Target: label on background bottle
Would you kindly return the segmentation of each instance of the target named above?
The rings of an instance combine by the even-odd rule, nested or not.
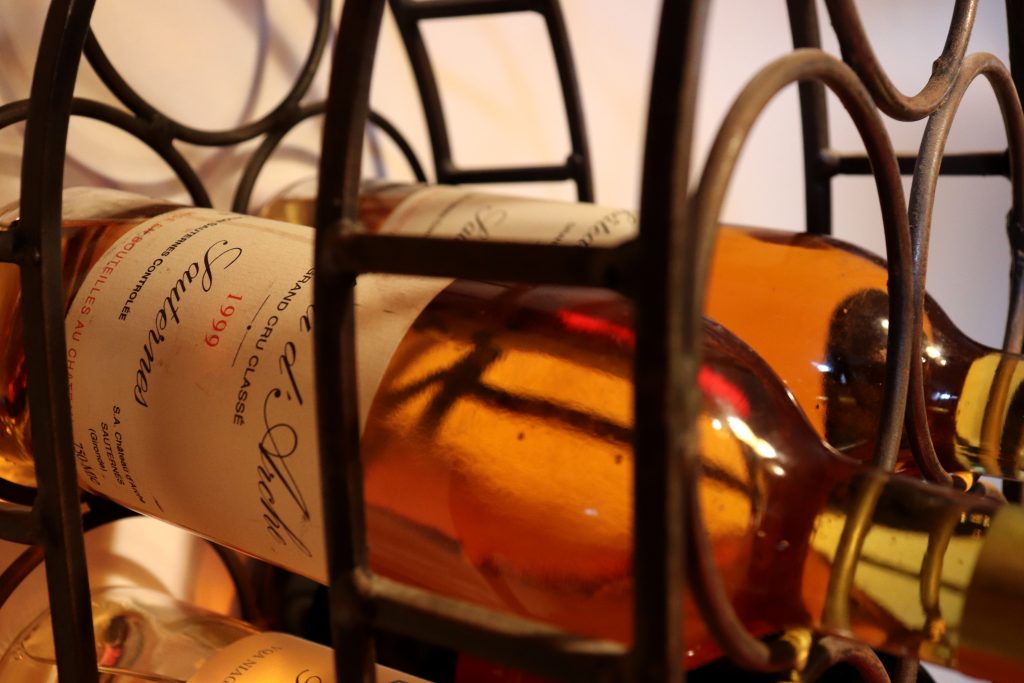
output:
[[[81,484],[132,509],[161,518],[322,582],[326,581],[314,407],[312,230],[303,227],[205,209],[180,209],[141,223],[98,260],[76,295],[66,317],[67,361],[71,391],[75,453]],[[589,206],[492,197],[452,187],[417,192],[398,207],[381,232],[454,238],[585,244],[616,242],[635,228],[635,217],[628,212]],[[391,276],[361,276],[355,293],[360,407],[363,419],[392,353],[420,311],[450,280]]]
[[[228,645],[206,661],[186,683],[335,683],[337,679],[335,675],[332,649],[287,634],[268,632],[248,636]],[[404,674],[388,667],[376,666],[376,683],[427,683],[424,679]]]

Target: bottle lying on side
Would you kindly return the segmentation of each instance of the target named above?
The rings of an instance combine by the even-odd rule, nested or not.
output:
[[[331,683],[335,680],[332,649],[287,634],[258,631],[247,623],[175,600],[164,593],[146,588],[121,586],[94,590],[93,611],[98,667],[103,681],[113,683],[148,681],[159,683],[222,683],[226,681],[244,680],[253,683]],[[0,656],[0,679],[7,683],[46,683],[58,680],[49,611],[29,623],[8,650]],[[376,683],[427,683],[422,679],[407,676],[387,667],[377,666]]]
[[[627,299],[606,291],[367,276],[356,287],[360,395],[371,567],[382,574],[449,595],[600,636],[627,641],[631,634],[632,308]],[[311,230],[209,210],[175,208],[121,195],[85,192],[67,195],[66,279],[72,296],[66,318],[75,448],[83,487],[320,581],[326,578],[313,400]],[[981,674],[1024,670],[1019,650],[996,636],[1003,621],[1024,618],[1024,571],[998,564],[1024,526],[1019,509],[867,469],[824,444],[767,365],[728,331],[708,321],[700,385],[705,401],[699,424],[702,463],[701,500],[718,564],[739,614],[757,634],[810,626]],[[429,193],[394,209],[385,191],[364,196],[364,216],[382,231],[471,237],[483,230],[493,236],[514,210],[471,194]],[[548,223],[526,239],[574,242],[605,237],[619,213],[595,222],[574,220],[575,207],[564,204],[562,217],[545,207]],[[687,666],[719,654],[687,601]],[[841,540],[854,523],[864,539],[850,574]],[[16,290],[7,289],[8,320],[15,320]],[[423,204],[441,209],[429,221]]]
[[[866,460],[872,452],[881,410],[888,321],[885,264],[876,255],[830,237],[755,228],[726,226],[720,231],[709,285],[706,313],[753,347],[784,381],[819,434],[838,450]],[[962,470],[1020,479],[1024,447],[1024,371],[1020,356],[1005,354],[972,341],[958,329],[930,296],[926,301],[925,341],[922,355],[929,420],[937,454],[948,471]],[[437,188],[425,192],[421,187],[395,185],[376,195],[382,200],[366,221],[372,230],[384,219],[407,226],[416,220],[427,229],[451,206],[474,206],[478,213],[464,212],[458,237],[490,239],[531,239],[539,226],[547,225],[554,241],[589,245],[595,236],[624,238],[636,234],[636,216],[628,211],[583,204],[576,205],[492,196],[461,188]],[[262,212],[269,217],[311,225],[315,185],[304,181],[267,205]],[[578,226],[572,240],[560,234],[559,228],[572,222]],[[913,463],[908,447],[900,455],[900,467]]]

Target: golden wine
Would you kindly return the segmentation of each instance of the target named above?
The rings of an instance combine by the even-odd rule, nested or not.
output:
[[[719,233],[710,276],[706,313],[750,345],[780,376],[823,439],[841,451],[866,461],[872,454],[882,408],[888,322],[887,275],[884,262],[872,253],[830,237],[749,227],[723,226]],[[926,296],[922,358],[928,419],[937,455],[947,470],[975,472],[1016,479],[1022,478],[1024,446],[1024,371],[1019,356],[987,348],[963,335],[934,300]],[[309,186],[303,184],[264,207],[264,216],[309,225],[313,220]],[[400,185],[387,188],[373,214],[363,220],[371,230],[421,187]],[[620,236],[632,235],[630,221],[620,211],[578,204],[579,218],[600,225],[600,216],[619,215]],[[536,201],[532,212],[517,208],[519,223],[545,220],[542,209],[556,203]],[[900,453],[898,469],[915,467],[907,444]]]
[[[628,641],[631,632],[632,310],[628,300],[608,291],[364,276],[356,287],[364,464],[371,566],[375,571],[422,587],[598,636]],[[316,443],[312,411],[311,232],[229,213],[121,203],[70,214],[66,267],[70,293],[67,332],[76,458],[83,487],[321,581],[325,580]],[[988,498],[957,493],[871,470],[824,444],[769,367],[745,344],[717,324],[707,321],[700,382],[705,404],[699,422],[702,464],[701,499],[717,561],[738,611],[751,629],[764,635],[791,628],[815,627],[983,675],[1003,665],[1022,671],[1017,651],[986,635],[993,620],[1024,617],[1024,601],[984,579],[1024,524],[1018,511]],[[401,201],[405,188],[382,188],[363,197],[366,221],[383,232],[501,240],[530,201],[495,199],[460,190],[428,190]],[[626,212],[601,210],[593,221],[576,218],[577,207],[540,207],[550,225],[526,239],[559,242],[614,240],[612,226],[631,224]],[[719,654],[687,602],[687,666],[695,665]],[[833,569],[855,522],[864,543],[847,582]],[[996,592],[1004,603],[1000,615],[976,608]],[[1024,586],[1024,570],[1009,568],[1007,587]],[[16,293],[9,293],[8,319],[15,320]]]

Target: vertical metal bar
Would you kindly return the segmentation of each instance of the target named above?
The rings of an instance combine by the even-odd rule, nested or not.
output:
[[[820,81],[804,81],[798,85],[803,143],[803,153],[805,184],[805,212],[806,232],[827,235],[832,234],[832,196],[831,181],[834,169],[829,162],[829,134],[825,86]],[[821,48],[821,41],[818,17],[814,0],[786,0],[794,48]]]
[[[558,0],[550,0],[546,5],[544,15],[551,41],[561,86],[569,131],[572,150],[568,163],[577,186],[577,197],[580,202],[594,202],[594,193],[589,148],[576,73],[565,22]]]
[[[687,214],[696,93],[707,12],[707,1],[664,2],[654,65],[645,147],[641,201],[641,266],[645,275],[641,280],[637,305],[635,388],[634,568],[635,622],[633,665],[635,681],[679,681],[683,674],[681,665],[683,584],[685,572],[684,542],[687,525],[683,462],[687,444],[693,445],[699,398],[694,383],[700,351],[693,340],[680,333],[686,306],[681,284],[684,226]]]
[[[38,488],[36,507],[42,529],[56,656],[62,683],[96,681],[98,676],[85,556],[76,469],[73,456],[64,331],[60,244],[61,200],[64,161],[73,90],[94,0],[53,0],[47,15],[32,83],[24,146],[21,197],[21,235],[24,247],[21,277],[26,363],[33,386],[29,396]]]
[[[482,3],[475,0],[453,0],[424,2],[405,0],[390,0],[390,5],[407,51],[420,94],[431,144],[437,181],[441,183],[476,182],[524,182],[536,180],[530,168],[488,169],[471,172],[458,168],[453,160],[444,112],[437,82],[419,25],[421,21],[449,17],[462,17],[488,13],[533,11],[543,16],[550,40],[563,96],[572,151],[564,164],[543,168],[548,176],[553,171],[557,176],[575,181],[580,201],[593,201],[592,171],[582,108],[568,34],[558,0],[539,0],[523,3],[492,2]]]
[[[1006,224],[1011,256],[1009,307],[1003,348],[1014,353],[1021,353],[1022,349],[1019,342],[1024,324],[1024,218],[1011,209]],[[1019,100],[1024,89],[1024,0],[1005,0],[1010,70],[1014,86]],[[1021,179],[1014,179],[1019,183]]]
[[[354,274],[337,270],[331,245],[356,223],[356,207],[361,171],[362,141],[369,110],[369,88],[385,0],[347,1],[343,7],[331,70],[316,211],[316,241],[314,301],[318,317],[315,332],[315,353],[318,366],[317,405],[328,567],[331,622],[338,680],[367,683],[373,680],[374,646],[367,613],[370,605],[360,589],[360,575],[366,571],[367,557],[356,382],[354,311]]]
[[[1006,0],[1007,32],[1010,69],[1018,95],[1024,91],[1024,0]]]
[[[416,20],[405,0],[390,0],[390,6],[406,48],[417,84],[428,130],[434,162],[436,180],[440,183],[450,182],[449,175],[452,170],[451,151],[444,111],[430,58]]]

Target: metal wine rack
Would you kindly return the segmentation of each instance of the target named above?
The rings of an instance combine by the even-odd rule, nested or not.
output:
[[[319,429],[324,487],[336,496],[325,501],[332,635],[340,681],[370,681],[374,632],[393,631],[537,673],[567,680],[681,681],[682,592],[687,583],[721,649],[740,667],[769,673],[794,669],[798,652],[785,640],[759,641],[743,628],[727,600],[712,561],[696,498],[694,423],[699,399],[696,384],[704,293],[722,200],[743,142],[767,102],[784,86],[800,82],[808,229],[829,232],[831,179],[839,174],[873,174],[882,206],[891,293],[885,404],[874,462],[891,470],[904,423],[926,479],[949,483],[927,434],[919,356],[930,212],[938,173],[1005,175],[1013,182],[1013,206],[1007,221],[1014,266],[1013,291],[1004,346],[1019,352],[1024,335],[1021,272],[1024,256],[1021,175],[1024,127],[1018,95],[1024,46],[1024,4],[1006,0],[1012,72],[988,55],[965,56],[977,0],[955,0],[947,42],[922,93],[910,98],[895,89],[875,58],[851,0],[825,0],[844,59],[820,51],[819,21],[814,0],[787,0],[795,50],[765,67],[743,90],[723,124],[695,191],[690,180],[695,104],[709,0],[665,0],[662,10],[647,122],[639,238],[612,249],[462,242],[364,234],[355,215],[364,130],[369,121],[394,139],[421,180],[426,174],[396,127],[368,108],[369,84],[385,0],[346,0],[339,20],[326,102],[304,102],[327,43],[331,23],[330,0],[319,0],[314,40],[291,90],[269,115],[230,130],[211,132],[184,126],[145,101],[118,73],[89,29],[95,0],[53,0],[49,7],[29,98],[0,107],[0,127],[25,120],[20,221],[0,235],[0,259],[20,266],[38,491],[16,502],[0,504],[0,537],[39,548],[46,565],[59,671],[63,683],[97,682],[92,623],[84,559],[83,522],[72,448],[65,361],[59,234],[63,167],[70,116],[92,117],[123,129],[151,147],[179,177],[196,204],[210,204],[203,182],[173,145],[177,141],[217,147],[262,138],[235,191],[234,208],[244,210],[261,168],[287,132],[311,116],[325,115],[317,206],[316,284]],[[588,638],[425,592],[375,575],[367,568],[355,380],[352,289],[356,274],[367,271],[604,287],[619,290],[636,304],[634,630],[632,646]],[[557,0],[390,0],[422,97],[433,154],[435,179],[442,182],[573,180],[581,200],[592,198],[590,161],[567,33]],[[462,170],[452,160],[436,81],[419,30],[420,23],[435,18],[533,11],[546,21],[564,94],[572,151],[563,165]],[[1008,132],[1008,149],[988,153],[943,155],[946,135],[963,91],[980,74],[995,90]],[[871,650],[824,636],[816,641],[804,674],[809,681],[840,660],[852,664],[869,681],[889,679]],[[829,149],[824,89],[836,93],[864,140],[867,155],[843,155]],[[918,153],[896,155],[883,124],[882,113],[899,120],[930,119]],[[72,97],[83,54],[124,108]],[[836,553],[837,572],[853,566],[860,546],[854,540]],[[850,514],[849,538],[863,536],[865,515]],[[917,664],[908,660],[898,671],[899,680],[914,679]],[[900,174],[914,175],[907,212]]]

